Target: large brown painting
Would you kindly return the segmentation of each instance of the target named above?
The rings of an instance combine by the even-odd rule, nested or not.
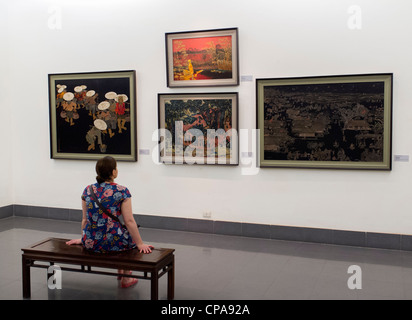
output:
[[[378,75],[364,75],[275,79],[257,79],[258,128],[260,132],[260,167],[346,168],[351,169],[376,169],[389,170],[391,166],[391,130],[392,74],[380,74]]]

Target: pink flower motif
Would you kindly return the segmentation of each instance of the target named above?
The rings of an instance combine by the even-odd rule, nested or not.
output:
[[[92,189],[94,193],[96,193],[96,189],[97,190],[95,186],[93,185],[92,184]],[[91,195],[89,187],[87,187],[87,195]]]
[[[118,185],[117,184],[117,189],[118,191],[122,191],[126,189],[124,186]]]
[[[108,190],[104,191],[103,196],[105,197],[109,197],[113,195],[113,190],[111,189],[106,189]]]
[[[107,223],[107,228],[106,232],[108,232],[112,227],[113,229],[114,223],[110,217],[109,216]]]
[[[89,249],[93,248],[94,242],[93,240],[89,239],[88,238],[85,242],[85,246],[88,250]]]

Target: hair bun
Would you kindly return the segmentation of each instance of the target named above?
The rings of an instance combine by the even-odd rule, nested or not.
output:
[[[97,177],[96,175],[96,179],[99,184],[103,183],[104,181],[105,183],[105,179],[104,179],[98,175]]]

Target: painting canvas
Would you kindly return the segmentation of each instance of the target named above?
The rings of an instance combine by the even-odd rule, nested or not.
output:
[[[49,74],[50,123],[51,139],[51,157],[55,159],[78,159],[93,160],[109,155],[120,161],[137,161],[136,122],[136,112],[135,71],[121,71],[115,72],[74,73],[68,74]]]
[[[174,87],[205,86],[217,86],[238,85],[239,80],[238,69],[238,31],[236,27],[231,29],[226,29],[172,33],[166,33],[166,40],[167,72],[168,87]]]
[[[159,108],[159,139],[162,143],[159,149],[160,162],[171,164],[213,164],[238,165],[238,139],[237,135],[238,115],[238,93],[206,93],[204,94],[158,94]]]
[[[257,79],[257,126],[259,130],[259,161],[261,167],[335,168],[344,169],[366,169],[391,170],[392,74],[373,74],[371,75],[356,75],[271,79]]]

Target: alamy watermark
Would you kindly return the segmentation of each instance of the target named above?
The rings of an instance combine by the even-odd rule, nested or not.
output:
[[[62,8],[59,6],[51,6],[49,7],[48,8],[48,12],[49,16],[48,18],[47,25],[50,30],[61,30],[62,28]]]
[[[56,265],[53,265],[48,268],[48,275],[47,284],[49,289],[53,290],[58,289],[62,289],[62,272],[60,266]]]
[[[358,5],[352,5],[347,9],[347,13],[350,15],[347,21],[347,27],[351,30],[361,30],[362,28],[362,10],[360,6]]]
[[[206,131],[194,128],[185,131],[183,121],[176,121],[173,133],[167,129],[159,129],[154,131],[152,135],[152,140],[159,143],[152,149],[152,159],[154,163],[159,164],[165,163],[182,164],[218,164],[241,165],[241,175],[256,175],[259,171],[257,164],[257,154],[259,134],[259,129],[240,129],[239,131],[233,128],[226,130],[221,128],[217,129],[207,129]]]
[[[358,290],[362,289],[362,270],[360,266],[356,265],[351,265],[348,269],[348,274],[351,274],[347,282],[348,288],[351,290]]]

